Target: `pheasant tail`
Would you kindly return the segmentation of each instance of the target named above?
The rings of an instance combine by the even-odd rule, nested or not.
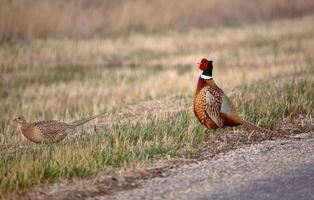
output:
[[[79,120],[74,122],[70,123],[70,127],[71,125],[73,129],[74,128],[78,126],[82,125],[100,116],[102,114],[98,114],[98,115],[93,116]]]
[[[243,125],[247,128],[253,131],[264,133],[268,136],[273,137],[277,137],[281,136],[282,137],[283,135],[281,133],[275,132],[271,130],[263,128],[260,127],[252,123],[245,120],[241,120],[241,124]]]

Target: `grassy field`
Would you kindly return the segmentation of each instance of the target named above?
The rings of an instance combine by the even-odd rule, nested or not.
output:
[[[203,56],[214,60],[214,77],[216,81],[233,100],[241,116],[264,127],[276,128],[279,120],[286,119],[292,120],[298,116],[311,117],[314,113],[314,78],[313,54],[314,38],[313,15],[303,17],[277,20],[254,24],[229,27],[222,26],[208,29],[195,29],[184,32],[144,33],[129,34],[119,37],[97,37],[78,39],[61,38],[37,39],[11,44],[3,43],[0,47],[0,68],[1,72],[0,89],[0,132],[2,140],[0,146],[0,196],[31,188],[41,183],[51,183],[59,180],[94,176],[108,168],[112,168],[117,172],[125,169],[142,167],[145,162],[157,156],[166,157],[191,157],[212,141],[212,131],[207,131],[196,121],[191,108],[195,85],[200,72],[196,64]],[[54,119],[70,122],[89,115],[101,113],[107,111],[104,116],[82,129],[78,129],[66,141],[53,145],[36,145],[26,141],[20,133],[18,127],[11,121],[16,115],[24,114],[29,120]],[[234,129],[218,130],[218,134],[227,134]]]
[[[314,2],[311,0],[266,0],[262,1],[256,0],[233,0],[232,2],[228,0],[200,0],[196,3],[192,0],[155,0],[151,1],[143,0],[118,0],[114,1],[110,0],[69,0],[65,1],[43,0],[39,1],[35,0],[0,0],[0,42],[10,42],[22,39],[31,39],[35,37],[45,38],[50,37],[88,37],[98,35],[122,35],[126,33],[142,31],[149,32],[159,32],[170,29],[173,30],[185,31],[195,27],[203,28],[210,26],[215,26],[223,24],[233,25],[270,19],[275,18],[300,16],[314,12]]]

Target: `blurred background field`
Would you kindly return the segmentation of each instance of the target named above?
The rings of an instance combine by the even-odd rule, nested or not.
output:
[[[2,137],[0,148],[0,197],[6,193],[23,189],[42,183],[54,182],[63,179],[81,178],[95,175],[110,167],[121,169],[142,167],[144,162],[158,156],[190,156],[212,140],[209,133],[202,128],[194,118],[191,108],[194,91],[199,72],[197,64],[203,56],[214,60],[214,77],[216,81],[234,101],[241,116],[265,127],[276,128],[279,121],[287,118],[291,120],[300,116],[310,119],[313,115],[314,83],[314,53],[314,2],[310,0],[270,0],[262,1],[228,0],[196,1],[189,0],[175,1],[157,0],[153,1],[141,0],[94,1],[12,0],[0,0],[0,123],[0,133]],[[56,119],[68,122],[105,111],[109,114],[95,122],[96,128],[79,129],[67,140],[54,146],[36,145],[30,143],[21,135],[17,126],[11,120],[16,116],[22,114],[29,120]],[[219,134],[227,134],[232,129],[227,129]]]
[[[314,12],[314,2],[310,0],[267,0],[263,1],[255,0],[235,0],[231,1],[225,0],[200,0],[196,2],[192,0],[155,0],[151,1],[147,0],[95,0],[91,1],[85,0],[69,0],[63,1],[43,0],[39,1],[33,0],[1,0],[0,5],[0,41],[19,39],[30,39],[35,37],[70,36],[86,37],[95,35],[118,34],[123,34],[132,31],[139,31],[158,32],[166,30],[177,30],[184,31],[193,28],[206,28],[210,26],[229,25],[236,25],[251,22],[261,21],[275,18],[300,16]]]

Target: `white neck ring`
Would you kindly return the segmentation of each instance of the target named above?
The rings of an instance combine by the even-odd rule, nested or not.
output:
[[[213,79],[212,76],[203,75],[203,73],[200,77],[203,79],[209,80],[207,79]]]

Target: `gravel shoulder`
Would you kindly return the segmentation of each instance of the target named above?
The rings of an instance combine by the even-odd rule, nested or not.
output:
[[[237,149],[216,155],[215,157],[206,159],[199,162],[180,166],[166,171],[163,177],[158,177],[151,179],[141,181],[139,187],[129,190],[121,191],[108,196],[98,196],[89,199],[314,199],[314,131],[309,133],[301,134],[292,139],[286,140],[265,141],[257,144],[241,147]]]

